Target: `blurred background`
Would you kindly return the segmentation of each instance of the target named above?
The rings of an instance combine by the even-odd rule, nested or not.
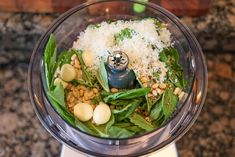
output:
[[[59,156],[61,146],[42,126],[36,116],[30,103],[27,88],[27,71],[32,50],[41,35],[45,32],[47,28],[59,15],[75,5],[85,2],[85,0],[16,0],[0,0],[0,157],[12,157],[17,156],[24,157],[54,157]],[[193,126],[190,131],[177,142],[177,146],[180,157],[235,157],[235,53],[235,0],[154,0],[150,1],[158,4],[177,15],[192,31],[201,45],[206,58],[208,69],[208,90],[206,102],[198,119]]]

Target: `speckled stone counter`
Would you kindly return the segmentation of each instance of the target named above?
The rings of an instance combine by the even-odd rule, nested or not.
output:
[[[206,101],[202,111],[198,119],[188,133],[176,143],[181,157],[235,157],[235,59],[235,0],[214,0],[212,9],[208,15],[201,17],[180,17],[191,29],[199,40],[205,53],[208,67],[208,92]],[[0,157],[22,157],[26,156],[38,157],[59,156],[61,146],[42,126],[36,116],[30,103],[28,94],[26,81],[29,59],[33,48],[36,42],[49,25],[58,15],[38,14],[0,13],[0,95],[1,99],[0,104]]]

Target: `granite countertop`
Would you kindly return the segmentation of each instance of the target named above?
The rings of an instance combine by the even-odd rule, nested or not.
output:
[[[198,119],[190,130],[176,143],[181,157],[199,157],[203,156],[208,157],[233,157],[235,154],[235,96],[235,6],[235,0],[214,0],[210,11],[207,15],[200,17],[180,17],[186,23],[197,37],[205,53],[208,69],[208,91],[206,101],[201,113]],[[0,104],[0,157],[28,156],[37,157],[52,156],[54,157],[59,156],[61,146],[42,126],[36,116],[30,103],[27,88],[26,81],[28,65],[32,50],[36,42],[49,25],[58,15],[56,14],[37,14],[15,13],[0,13],[0,95],[1,99]]]

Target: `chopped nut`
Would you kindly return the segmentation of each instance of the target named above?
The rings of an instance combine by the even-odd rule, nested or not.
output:
[[[151,122],[151,121],[150,117],[145,117],[145,119],[147,122]]]
[[[159,88],[156,89],[156,90],[158,94],[162,94],[163,92],[164,91]]]
[[[74,67],[78,69],[80,69],[80,63],[77,58],[76,60],[75,58],[74,63]]]
[[[164,89],[166,88],[166,84],[165,83],[161,83],[159,86],[159,88]]]
[[[99,92],[97,88],[94,88],[92,89],[95,94],[97,94]]]
[[[82,70],[80,70],[76,69],[76,79],[78,80],[82,79]]]
[[[114,93],[118,92],[118,89],[116,88],[111,88],[111,92]]]
[[[180,95],[179,94],[181,91],[181,89],[177,87],[176,87],[174,91],[175,96],[176,95]]]
[[[150,93],[149,92],[147,96],[149,97],[151,97],[154,96]]]
[[[179,99],[181,100],[185,94],[186,93],[182,92],[179,94]]]
[[[143,77],[140,79],[143,84],[147,82],[148,82],[148,78],[147,77]]]
[[[152,91],[153,96],[157,96],[158,94],[159,93],[155,90]]]
[[[149,84],[145,83],[144,82],[143,87],[148,87],[148,85]]]
[[[152,87],[153,89],[157,89],[158,85],[157,83],[153,84]]]

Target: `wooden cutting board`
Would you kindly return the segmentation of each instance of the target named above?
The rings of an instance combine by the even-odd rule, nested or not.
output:
[[[66,11],[69,9],[86,1],[87,0],[0,0],[0,11],[17,12],[23,12],[44,13],[52,13],[57,12],[61,13]],[[157,4],[179,16],[185,15],[190,16],[197,16],[205,14],[209,9],[211,0],[148,0],[150,1]],[[112,9],[121,9],[119,8],[121,7],[113,5],[115,6],[108,6]],[[94,12],[97,10],[91,10]],[[105,7],[101,7],[99,8],[103,8]]]

